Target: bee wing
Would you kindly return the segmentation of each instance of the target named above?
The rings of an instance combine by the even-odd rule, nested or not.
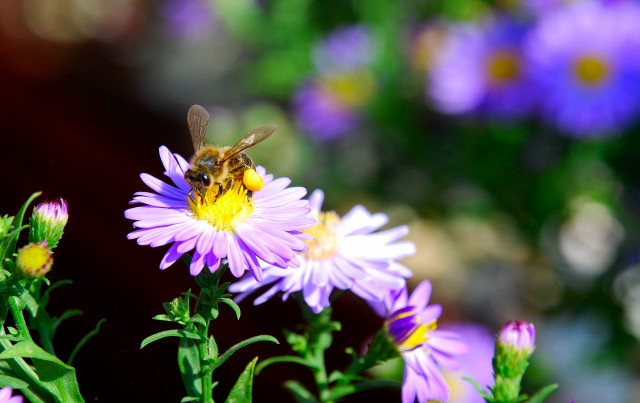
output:
[[[187,122],[189,127],[194,149],[196,152],[201,149],[204,145],[206,131],[208,126],[210,117],[207,111],[201,105],[194,105],[188,110]]]
[[[220,162],[223,162],[227,160],[242,151],[266,139],[278,129],[277,125],[265,125],[253,129],[248,132],[248,134],[241,139],[233,146],[226,151],[224,157]]]

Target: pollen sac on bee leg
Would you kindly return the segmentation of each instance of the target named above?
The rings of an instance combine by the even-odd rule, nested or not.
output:
[[[244,173],[242,181],[244,186],[249,190],[254,191],[258,191],[262,189],[263,185],[263,181],[261,177],[257,173],[254,169],[247,169]]]

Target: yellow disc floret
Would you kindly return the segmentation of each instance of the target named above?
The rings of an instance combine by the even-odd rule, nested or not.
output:
[[[240,181],[233,181],[231,188],[220,196],[217,193],[217,186],[213,186],[207,190],[204,199],[196,194],[194,199],[189,198],[190,209],[196,218],[207,222],[218,230],[234,232],[234,229],[237,224],[245,221],[251,216],[255,209],[252,199],[247,197],[248,190],[244,187]]]
[[[33,279],[42,277],[50,271],[53,261],[51,250],[47,247],[45,242],[39,243],[31,243],[19,250],[16,262],[19,271],[22,276],[29,279]]]
[[[334,212],[318,212],[317,224],[313,227],[303,231],[311,235],[316,239],[305,241],[309,249],[304,254],[307,259],[314,260],[323,260],[335,256],[338,252],[338,237],[336,233],[336,228],[340,221],[339,216]]]
[[[247,169],[244,173],[242,181],[245,187],[249,190],[254,191],[258,191],[262,189],[263,185],[263,181],[261,177],[257,173],[254,169]]]

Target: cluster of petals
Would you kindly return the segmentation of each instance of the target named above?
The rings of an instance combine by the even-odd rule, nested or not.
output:
[[[19,395],[12,395],[13,391],[10,387],[5,387],[1,389],[0,390],[0,403],[22,403],[23,401],[23,397]]]
[[[160,265],[161,270],[167,268],[185,253],[193,251],[190,267],[191,276],[199,274],[206,264],[212,273],[218,268],[222,259],[226,258],[233,276],[240,277],[247,267],[258,281],[262,279],[262,261],[280,268],[295,267],[299,265],[296,253],[307,249],[303,240],[310,238],[300,231],[313,225],[315,221],[309,217],[308,201],[300,199],[307,193],[303,187],[288,187],[291,181],[287,178],[275,179],[260,166],[255,169],[265,184],[261,190],[253,192],[253,211],[249,217],[234,223],[232,230],[221,230],[194,215],[190,207],[191,188],[183,177],[190,164],[178,154],[172,154],[164,145],[160,149],[160,157],[165,169],[164,174],[172,181],[173,186],[148,174],[141,174],[141,180],[154,192],[137,192],[130,204],[144,204],[125,211],[125,217],[134,221],[134,227],[139,228],[127,235],[129,239],[136,239],[139,244],[154,247],[172,244],[162,259]]]
[[[405,370],[402,391],[402,403],[413,403],[416,399],[420,402],[435,400],[448,401],[450,389],[441,372],[440,367],[452,370],[457,370],[459,366],[456,356],[468,353],[468,347],[460,339],[457,333],[436,328],[430,331],[425,341],[411,348],[398,347],[405,363]],[[388,319],[392,317],[399,311],[412,312],[418,324],[428,327],[434,326],[442,311],[440,304],[428,305],[431,294],[431,283],[426,280],[421,282],[410,296],[406,288],[399,290],[391,290],[386,292],[382,302],[370,304],[379,315]]]
[[[286,300],[291,293],[302,291],[305,302],[316,313],[330,305],[329,297],[334,289],[349,290],[367,301],[380,301],[386,289],[400,289],[406,286],[406,278],[411,276],[411,271],[396,260],[416,253],[415,245],[409,241],[397,241],[408,233],[408,227],[402,226],[379,232],[375,232],[387,223],[388,217],[381,213],[371,214],[362,206],[358,205],[338,221],[331,234],[335,245],[335,253],[320,259],[311,257],[314,245],[310,246],[309,253],[298,253],[300,267],[292,270],[282,270],[272,265],[264,269],[264,279],[261,283],[250,277],[241,280],[230,286],[229,291],[241,293],[236,300],[240,300],[266,284],[272,285],[266,292],[254,300],[254,304],[261,304],[279,292],[283,292],[282,299]],[[311,195],[309,199],[313,217],[317,218],[321,211],[324,195],[322,191],[316,190]],[[315,241],[322,242],[322,238]]]

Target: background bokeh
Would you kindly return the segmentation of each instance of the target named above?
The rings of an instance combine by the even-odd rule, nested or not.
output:
[[[561,385],[549,402],[636,402],[640,399],[638,345],[640,334],[640,267],[639,263],[640,171],[640,3],[632,0],[443,0],[390,2],[383,0],[322,1],[254,0],[3,0],[0,4],[0,128],[3,167],[0,214],[14,214],[33,191],[44,191],[42,199],[66,198],[70,217],[64,237],[56,251],[52,279],[72,279],[74,284],[55,291],[50,309],[53,316],[76,307],[85,313],[62,326],[54,341],[62,358],[100,318],[108,318],[99,335],[80,352],[75,363],[81,390],[87,401],[178,401],[184,394],[175,360],[176,342],[166,339],[139,350],[141,339],[167,326],[151,319],[165,303],[196,284],[181,261],[162,273],[157,267],[164,252],[126,241],[132,225],[122,216],[134,192],[144,189],[139,173],[161,176],[160,145],[188,158],[192,152],[185,115],[191,104],[203,104],[213,117],[208,134],[210,142],[231,145],[252,127],[269,123],[279,124],[278,133],[248,152],[254,160],[278,176],[289,176],[295,185],[325,190],[325,206],[343,214],[357,204],[390,215],[390,226],[408,224],[419,252],[403,262],[415,272],[410,288],[426,277],[434,283],[433,302],[444,304],[442,326],[460,329],[476,352],[465,365],[478,372],[487,340],[509,319],[533,321],[537,331],[537,351],[527,376],[526,391],[554,381]],[[282,338],[282,330],[302,322],[294,300],[283,304],[276,299],[256,307],[245,301],[240,322],[225,308],[213,331],[221,348],[261,332]],[[329,368],[342,368],[348,361],[345,346],[362,349],[382,323],[364,302],[347,293],[334,304],[334,317],[344,323],[327,358]],[[255,381],[255,401],[293,401],[280,386],[286,379],[311,377],[291,364],[268,367]],[[253,345],[215,372],[221,382],[214,397],[221,401],[250,358],[287,354],[286,346]],[[399,388],[364,393],[350,400],[380,402],[400,399]],[[453,379],[455,400],[473,401]],[[386,376],[395,372],[391,365],[372,375]]]

